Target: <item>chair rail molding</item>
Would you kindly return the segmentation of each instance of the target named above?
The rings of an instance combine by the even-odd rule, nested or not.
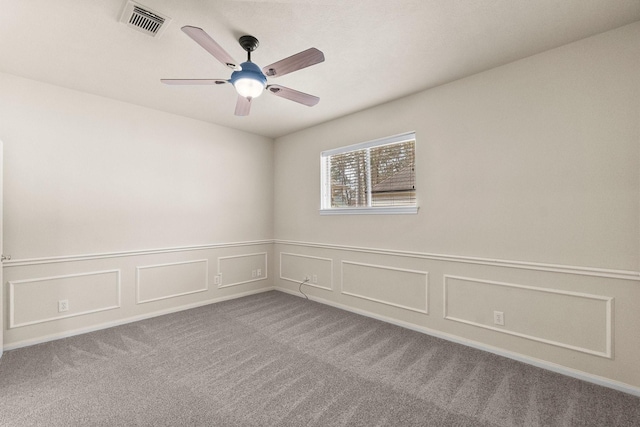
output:
[[[277,244],[324,249],[394,256],[471,264],[530,270],[599,277],[635,281],[640,283],[640,271],[624,270],[554,264],[475,257],[417,252],[343,245],[283,240],[276,239],[273,243]]]
[[[208,244],[185,246],[170,247],[134,250],[99,253],[57,256],[34,258],[17,259],[3,262],[3,267],[6,268],[35,265],[72,262],[111,258],[126,257],[145,255],[202,250],[251,246],[273,244],[274,240],[262,240]]]

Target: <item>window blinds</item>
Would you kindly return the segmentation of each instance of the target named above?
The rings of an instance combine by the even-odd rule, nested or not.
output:
[[[346,208],[396,206],[416,206],[415,185],[415,139],[394,143],[369,146],[365,148],[337,153],[326,157],[324,175],[330,182],[324,184],[330,186],[330,208]]]

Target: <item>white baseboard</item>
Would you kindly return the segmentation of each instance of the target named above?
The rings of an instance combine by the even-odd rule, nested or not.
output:
[[[173,307],[166,309],[105,323],[85,328],[81,328],[48,335],[32,339],[16,342],[3,347],[3,351],[7,351],[65,338],[109,328],[151,318],[212,304],[233,299],[274,290],[276,288],[270,287],[241,293],[228,296],[211,299],[190,304]]]
[[[595,384],[640,397],[640,388],[624,383],[571,368],[510,351],[495,347],[482,343],[413,324],[349,306],[313,296],[309,295],[308,298],[313,301],[358,314],[418,332],[488,352],[514,360],[564,375]],[[275,290],[296,296],[303,297],[299,292],[275,286]]]

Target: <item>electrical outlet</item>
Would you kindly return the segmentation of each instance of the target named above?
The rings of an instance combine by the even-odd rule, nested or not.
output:
[[[257,272],[254,268],[254,270],[252,270],[252,278],[255,278],[257,274]]]
[[[261,277],[262,276],[262,272],[261,269],[257,269],[257,277]]]
[[[313,274],[312,279],[312,283],[317,284],[318,282],[318,278],[317,274]]]
[[[216,285],[220,285],[221,283],[221,274],[219,274],[214,276],[214,284]]]
[[[68,300],[64,299],[66,300],[59,300],[58,303],[58,311],[61,312],[65,312],[69,310],[69,304]]]
[[[494,324],[504,326],[504,312],[498,311],[494,311]]]

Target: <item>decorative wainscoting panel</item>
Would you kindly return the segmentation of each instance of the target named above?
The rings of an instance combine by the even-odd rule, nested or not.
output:
[[[121,278],[120,269],[115,270],[97,271],[65,275],[9,281],[9,328],[14,328],[99,312],[119,308],[121,303]],[[59,312],[59,302],[66,300],[68,304],[68,311]]]
[[[136,267],[136,303],[140,304],[206,291],[208,290],[208,259],[143,266]]]
[[[264,280],[268,278],[267,271],[267,252],[247,254],[223,257],[218,258],[218,271],[220,283],[218,287],[222,288],[240,285],[242,284]]]
[[[4,350],[13,349],[179,311],[266,291],[273,288],[267,277],[267,256],[273,248],[271,239],[174,247],[164,247],[127,251],[29,259],[16,259],[3,263],[5,283],[5,329],[3,334]],[[221,277],[224,285],[247,280],[240,268],[248,270],[250,284],[221,289],[217,286]],[[69,311],[59,312],[58,302],[68,300]],[[260,268],[260,277],[252,280],[251,271]],[[221,268],[222,276],[217,275],[216,267]]]
[[[341,282],[342,294],[356,297],[428,315],[428,272],[347,261],[342,261],[342,278]]]
[[[331,291],[333,290],[333,260],[329,258],[325,258],[313,256],[290,253],[280,252],[280,279],[298,283],[302,282],[305,278],[309,278],[306,285]]]
[[[613,324],[612,320],[613,298],[604,296],[519,285],[478,279],[444,275],[444,318],[450,320],[496,331],[603,357],[612,358],[612,348]],[[504,313],[504,326],[494,324],[494,310]]]

